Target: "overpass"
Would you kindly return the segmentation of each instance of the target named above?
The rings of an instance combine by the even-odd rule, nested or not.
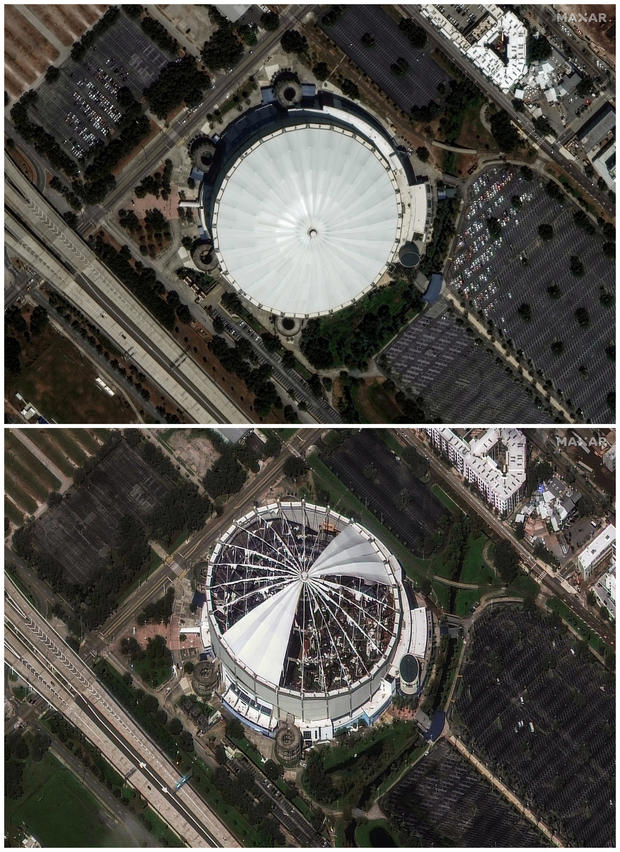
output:
[[[238,842],[198,794],[188,784],[175,791],[180,774],[168,758],[97,680],[92,672],[20,591],[9,576],[5,574],[5,662],[16,672],[52,707],[60,712],[89,739],[120,774],[128,780],[187,845],[194,847],[239,847]]]
[[[220,422],[247,422],[247,416],[107,268],[81,238],[73,232],[55,209],[24,176],[10,157],[5,157],[5,247],[17,254],[83,313],[183,411],[190,421],[201,423]]]

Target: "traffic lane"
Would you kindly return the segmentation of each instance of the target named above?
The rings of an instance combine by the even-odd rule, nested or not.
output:
[[[135,764],[136,770],[142,773],[145,778],[158,787],[161,794],[166,800],[211,847],[220,845],[213,835],[203,827],[189,810],[169,789],[165,780],[150,764],[143,761],[137,747],[131,743],[114,728],[110,726],[105,718],[82,696],[78,695],[73,699],[82,711],[114,744],[128,760]]]

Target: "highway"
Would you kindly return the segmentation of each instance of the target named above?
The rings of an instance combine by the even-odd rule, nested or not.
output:
[[[9,577],[5,575],[5,660],[46,702],[64,715],[85,734],[123,776],[140,792],[158,814],[191,846],[213,846],[236,847],[238,843],[207,805],[187,784],[177,792],[172,792],[180,774],[169,760],[101,685],[87,666],[22,594]]]
[[[456,66],[478,86],[489,99],[493,101],[510,116],[511,120],[551,159],[569,176],[577,182],[583,191],[595,201],[608,216],[615,217],[615,206],[607,194],[599,189],[577,166],[566,159],[557,151],[558,145],[550,143],[534,129],[533,123],[528,114],[518,112],[513,108],[511,96],[505,94],[468,60],[453,43],[441,35],[434,25],[412,5],[400,5],[395,6],[403,16],[410,18],[425,29],[431,41],[453,61]]]
[[[412,445],[423,454],[427,459],[432,472],[458,494],[459,498],[473,509],[498,536],[508,539],[533,578],[549,592],[560,599],[610,646],[615,649],[615,632],[607,624],[596,618],[581,602],[578,597],[567,592],[558,581],[540,566],[536,558],[520,540],[516,539],[511,529],[499,519],[483,501],[481,497],[469,490],[456,470],[441,460],[435,457],[427,442],[420,434],[421,430],[399,430],[397,434],[402,442]]]
[[[8,156],[5,163],[5,244],[24,259],[87,316],[159,386],[193,422],[245,422],[248,418],[102,263],[93,252],[66,224],[60,215],[26,179]]]

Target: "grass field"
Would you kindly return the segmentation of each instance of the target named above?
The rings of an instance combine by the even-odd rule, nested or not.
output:
[[[15,526],[19,526],[23,523],[24,515],[5,494],[4,503],[4,508],[5,514]]]
[[[599,654],[604,654],[606,648],[608,647],[605,642],[601,639],[575,614],[569,608],[565,603],[558,598],[552,597],[547,602],[547,607],[551,610],[557,612],[564,621],[576,630],[583,639]]]
[[[19,800],[5,799],[5,828],[24,823],[29,833],[33,834],[43,847],[79,847],[84,848],[108,845],[108,830],[99,817],[100,807],[95,799],[69,770],[61,764],[48,752],[40,762],[29,761],[23,778],[24,794]]]
[[[432,588],[437,605],[444,609],[444,611],[449,611],[450,607],[450,587],[438,581],[433,581]]]
[[[358,825],[355,831],[355,842],[357,847],[362,848],[370,848],[395,847],[399,845],[391,832],[391,827],[387,820],[380,819],[366,822]]]
[[[418,580],[428,574],[431,568],[431,560],[417,557],[408,550],[388,529],[384,527],[372,512],[341,482],[315,453],[309,457],[308,464],[312,470],[315,483],[329,491],[331,499],[331,505],[333,509],[347,515],[353,514],[391,550],[398,559],[403,568],[410,577]]]
[[[27,514],[33,514],[37,506],[36,502],[32,497],[21,485],[18,479],[16,479],[12,471],[5,469],[5,492],[9,494],[16,504]]]
[[[479,602],[481,595],[481,590],[472,590],[458,589],[456,595],[454,609],[454,614],[458,616],[466,616],[471,614],[473,604]]]
[[[144,820],[147,824],[150,832],[159,842],[159,845],[165,847],[181,847],[185,845],[164,821],[151,809],[147,808],[143,815]]]
[[[492,569],[485,560],[483,556],[484,549],[489,539],[483,532],[476,537],[470,535],[461,574],[460,581],[466,583],[474,583],[482,585],[487,585],[492,584],[495,580],[495,575]]]
[[[98,442],[90,430],[82,428],[77,429],[66,430],[81,446],[89,455],[94,455],[99,450],[100,446]]]
[[[70,477],[74,475],[75,468],[66,457],[66,453],[61,448],[57,439],[60,430],[37,429],[37,430],[32,429],[27,433],[30,439],[65,475]]]
[[[126,401],[119,394],[110,398],[95,385],[96,369],[69,340],[49,326],[41,335],[32,338],[30,343],[22,342],[22,369],[18,375],[7,373],[5,391],[6,398],[12,401],[17,391],[36,407],[48,421],[67,422],[135,422],[135,414]]]
[[[25,487],[36,499],[43,501],[51,491],[60,490],[61,483],[27,448],[17,436],[16,434],[7,430],[5,437],[5,465],[10,466]]]
[[[54,437],[57,443],[62,450],[77,466],[81,466],[87,457],[87,454],[75,437],[67,430],[55,430]]]
[[[451,513],[455,514],[463,511],[441,487],[437,484],[433,484],[431,487],[432,492],[437,498]]]

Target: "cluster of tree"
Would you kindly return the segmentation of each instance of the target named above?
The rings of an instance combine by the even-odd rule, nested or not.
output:
[[[521,303],[517,310],[519,316],[527,322],[531,321],[532,317],[532,311],[530,303]]]
[[[543,116],[539,116],[533,119],[533,126],[540,134],[544,135],[548,135],[553,133],[552,127],[547,118]]]
[[[492,241],[498,240],[501,236],[502,230],[501,225],[498,219],[493,217],[489,217],[486,221],[490,237]]]
[[[38,95],[34,90],[28,90],[11,109],[11,119],[15,127],[24,140],[32,145],[39,154],[46,157],[52,166],[65,172],[68,176],[72,177],[78,175],[78,167],[75,161],[65,152],[52,135],[47,132],[43,127],[30,119],[28,115],[28,107],[36,102]]]
[[[291,29],[284,32],[281,39],[281,46],[284,52],[300,54],[306,53],[308,49],[308,43],[306,37],[298,31],[293,29]]]
[[[160,71],[157,78],[143,93],[149,107],[159,118],[163,119],[183,101],[189,107],[197,107],[202,101],[205,89],[210,88],[211,84],[210,78],[206,72],[199,70],[196,60],[193,56],[187,55],[180,59],[169,63]]]
[[[468,516],[461,513],[456,520],[451,523],[445,541],[445,546],[441,556],[443,564],[448,571],[449,578],[458,582],[462,571],[468,543],[471,528]]]
[[[408,18],[401,18],[399,24],[399,28],[407,37],[414,48],[422,49],[426,46],[427,40],[426,31],[412,20]]]
[[[171,35],[166,27],[147,14],[140,20],[140,26],[153,42],[159,46],[163,50],[172,55],[178,54],[179,49],[179,45],[176,39]]]
[[[156,172],[152,175],[145,176],[134,190],[136,197],[141,198],[145,197],[147,194],[151,194],[158,198],[161,196],[164,200],[168,199],[171,189],[170,179],[172,174],[173,164],[170,159],[166,159],[162,170]]]
[[[233,445],[227,445],[224,450],[204,476],[204,487],[214,500],[223,496],[227,498],[232,494],[238,492],[244,484],[247,478],[247,472],[239,462]]]
[[[223,367],[241,378],[247,387],[255,396],[254,406],[257,413],[261,417],[266,415],[274,407],[280,409],[282,405],[274,384],[270,380],[272,369],[271,364],[265,363],[253,367],[249,359],[256,359],[251,344],[247,339],[241,339],[230,347],[225,338],[216,334],[209,342],[209,348],[216,355]]]
[[[554,230],[552,225],[547,223],[541,223],[538,227],[538,233],[541,239],[545,241],[548,241],[552,239],[554,235]]]
[[[51,741],[48,735],[37,730],[32,734],[25,735],[21,729],[6,734],[4,739],[5,783],[4,792],[6,797],[13,799],[20,799],[24,792],[23,785],[23,775],[26,768],[26,763],[29,759],[39,763],[48,751]]]
[[[133,636],[122,638],[121,643],[121,653],[130,658],[132,665],[144,681],[152,687],[156,688],[166,681],[170,676],[173,660],[172,655],[166,644],[165,638],[160,635],[147,639],[147,646],[144,650]]]
[[[375,37],[369,32],[365,32],[361,37],[360,42],[365,46],[369,48],[374,47],[375,43]]]
[[[115,6],[111,6],[106,12],[99,21],[96,22],[91,29],[84,33],[80,40],[74,42],[71,51],[71,58],[77,62],[81,61],[89,48],[94,44],[97,38],[110,28],[117,18],[119,14],[119,8]]]
[[[170,329],[174,328],[175,316],[182,314],[181,307],[188,307],[177,300],[175,305],[174,297],[170,300],[170,294],[166,294],[165,286],[156,278],[156,273],[152,268],[144,266],[138,261],[132,262],[131,254],[127,246],[116,249],[104,240],[100,234],[91,243],[91,247],[106,265],[128,288],[138,299],[166,328]]]
[[[168,714],[160,706],[156,697],[133,685],[133,678],[127,673],[121,677],[106,661],[100,660],[93,667],[100,681],[114,695],[127,711],[146,731],[163,751],[175,761],[182,758],[188,759],[194,752],[193,738],[176,717],[168,719]]]
[[[217,28],[209,40],[204,43],[201,54],[204,65],[213,70],[224,68],[232,68],[239,62],[243,55],[244,51],[243,45],[235,32],[234,25],[213,6],[209,6],[209,14],[212,21],[216,24]]]
[[[257,785],[251,770],[242,768],[233,776],[228,769],[218,765],[213,775],[213,781],[225,804],[238,810],[252,826],[253,831],[260,835],[265,846],[276,847],[284,847],[285,840],[278,824],[272,816],[269,801]]]
[[[321,17],[321,23],[326,27],[332,26],[340,20],[344,13],[346,7],[342,5],[334,4],[328,12],[324,13]]]
[[[396,76],[404,76],[408,71],[410,66],[406,59],[402,57],[398,57],[394,63],[392,63],[390,67],[392,72]]]
[[[511,543],[506,538],[501,538],[493,545],[493,559],[495,567],[506,585],[512,583],[517,577],[519,573],[519,561],[518,556]]]
[[[500,150],[506,152],[511,152],[518,147],[520,142],[518,133],[512,123],[509,115],[503,110],[498,110],[490,115],[489,121],[492,134]]]
[[[323,81],[327,79],[330,73],[329,65],[322,61],[317,63],[313,66],[312,71],[314,75],[318,81]]]
[[[581,306],[575,310],[574,316],[581,328],[587,328],[590,323],[590,319],[588,310],[585,307]]]
[[[172,614],[174,598],[174,588],[170,587],[162,597],[155,601],[147,603],[137,618],[138,624],[143,625],[147,623],[164,623],[167,625]]]
[[[545,184],[545,189],[548,195],[559,203],[564,205],[565,197],[563,190],[558,186],[556,182],[551,179]]]
[[[54,83],[60,75],[60,71],[56,66],[50,65],[47,70],[45,76],[45,81],[50,84]]]
[[[50,187],[63,195],[74,210],[78,210],[81,209],[82,205],[80,198],[74,190],[70,188],[59,179],[57,175],[55,175],[51,178]]]
[[[414,476],[421,479],[428,473],[428,460],[421,455],[413,446],[405,446],[399,451],[400,455],[412,472]]]
[[[260,19],[260,25],[268,31],[274,31],[278,29],[280,23],[279,14],[273,11],[267,10],[262,13]]]
[[[428,276],[434,271],[442,269],[444,260],[454,233],[454,229],[459,207],[458,199],[448,199],[438,203],[433,228],[433,236],[420,263],[420,270],[424,275]]]
[[[155,539],[169,545],[183,532],[188,532],[200,529],[203,525],[212,508],[211,503],[207,497],[199,494],[197,487],[192,482],[182,481],[171,491],[166,494],[159,503],[148,515],[146,521]]]
[[[534,546],[533,552],[536,557],[541,559],[549,565],[557,567],[559,563],[557,557],[545,547],[543,543],[539,541]]]
[[[343,94],[348,97],[354,100],[359,99],[360,96],[358,87],[353,81],[348,78],[341,78],[340,85]]]
[[[436,664],[436,671],[426,692],[422,707],[425,713],[432,715],[433,711],[443,709],[446,702],[456,666],[458,662],[458,639],[444,636],[440,641]]]
[[[396,290],[389,302],[385,300],[385,288],[374,291],[364,298],[356,305],[341,311],[332,318],[309,320],[302,333],[301,347],[304,354],[316,369],[324,369],[340,364],[362,368],[366,367],[369,358],[389,340],[402,326],[410,312],[422,309],[421,297],[416,288],[404,281],[387,284],[389,289]]]
[[[526,49],[527,51],[528,63],[535,61],[542,61],[549,58],[552,52],[552,47],[548,39],[537,31],[528,33]]]
[[[296,480],[305,474],[308,469],[306,462],[298,456],[290,455],[285,461],[283,467],[283,471],[286,476],[294,480]]]
[[[584,210],[579,209],[574,212],[573,217],[575,224],[582,229],[589,235],[593,235],[596,231],[596,227]]]

